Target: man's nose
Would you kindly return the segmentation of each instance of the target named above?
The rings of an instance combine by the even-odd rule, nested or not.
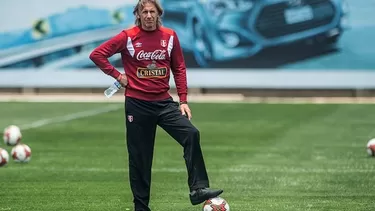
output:
[[[152,16],[150,12],[148,12],[146,17],[149,18],[153,17]]]

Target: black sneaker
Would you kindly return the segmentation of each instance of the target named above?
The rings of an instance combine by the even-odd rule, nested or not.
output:
[[[222,193],[223,193],[223,190],[214,190],[207,188],[201,188],[193,191],[189,194],[192,205],[196,205],[201,203],[209,199],[214,198],[218,196]]]

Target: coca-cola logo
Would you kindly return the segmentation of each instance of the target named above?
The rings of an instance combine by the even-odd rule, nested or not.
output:
[[[136,60],[165,60],[166,58],[166,50],[156,50],[152,52],[145,52],[144,50],[140,50],[142,51],[139,51],[136,58],[138,59]]]

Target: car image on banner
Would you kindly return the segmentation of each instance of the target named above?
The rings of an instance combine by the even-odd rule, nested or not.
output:
[[[375,45],[373,41],[375,34],[375,14],[372,5],[366,0],[347,1],[342,0],[199,0],[184,1],[180,0],[161,0],[165,11],[162,18],[164,26],[174,29],[177,33],[183,49],[187,68],[193,71],[207,70],[212,71],[216,69],[250,71],[256,70],[301,71],[374,71],[375,67]],[[0,71],[11,69],[33,68],[47,70],[71,70],[97,68],[87,56],[93,49],[123,30],[134,25],[133,5],[139,0],[108,0],[104,2],[100,0],[67,0],[53,3],[47,0],[32,0],[25,2],[21,0],[0,1],[0,18],[7,20],[0,23]],[[121,54],[116,54],[109,59],[117,67],[122,67]]]
[[[164,25],[175,29],[180,38],[182,46],[185,51],[191,52],[197,64],[202,67],[209,67],[219,62],[251,57],[255,55],[260,51],[267,48],[299,42],[303,42],[324,47],[329,46],[333,46],[339,39],[344,31],[343,23],[346,17],[346,13],[345,9],[346,3],[344,0],[193,0],[189,1],[181,0],[163,0],[163,3],[165,11],[163,19]]]

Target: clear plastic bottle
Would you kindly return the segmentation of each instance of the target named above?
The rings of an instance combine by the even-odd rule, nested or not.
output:
[[[117,81],[114,83],[108,88],[104,91],[104,95],[108,98],[112,97],[117,91],[121,89],[122,85],[121,87],[121,84]]]

